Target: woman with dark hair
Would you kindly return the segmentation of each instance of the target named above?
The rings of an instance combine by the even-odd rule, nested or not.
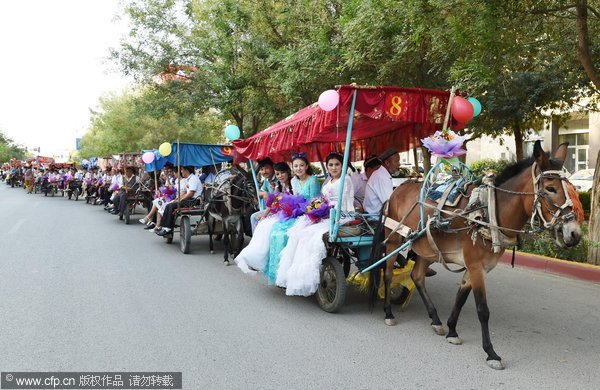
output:
[[[322,260],[328,255],[322,236],[329,231],[331,221],[327,219],[313,223],[305,216],[300,218],[292,228],[287,231],[288,237],[287,246],[280,252],[280,261],[276,281],[277,286],[286,287],[286,295],[301,295],[305,296],[312,295],[317,289],[320,278],[320,268]],[[326,165],[329,177],[322,186],[321,193],[331,207],[336,207],[341,200],[341,213],[354,213],[354,192],[351,179],[346,175],[342,192],[342,199],[339,198],[342,175],[343,161],[343,155],[337,152],[331,152],[326,159]],[[342,218],[340,224],[345,223],[349,218]]]
[[[309,162],[304,153],[292,154],[292,168],[295,175],[291,180],[291,184],[294,194],[301,195],[308,199],[316,198],[320,193],[320,185]]]
[[[276,187],[277,191],[281,193],[287,192],[288,193],[293,194],[292,184],[291,186],[292,173],[290,168],[287,162],[279,162],[274,165],[275,176],[277,180]]]

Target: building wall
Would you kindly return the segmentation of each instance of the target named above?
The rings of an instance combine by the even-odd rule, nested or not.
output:
[[[589,115],[590,142],[589,162],[588,167],[591,168],[595,168],[596,166],[598,154],[600,150],[600,112],[590,112]]]

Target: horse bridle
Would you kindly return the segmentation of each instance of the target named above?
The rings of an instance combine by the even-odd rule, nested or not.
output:
[[[541,171],[538,167],[535,161],[532,166],[532,171],[534,202],[533,206],[534,210],[531,217],[531,223],[533,227],[536,220],[546,229],[552,229],[556,230],[557,226],[576,220],[576,214],[573,209],[573,202],[570,196],[566,176],[562,170],[553,170]],[[556,204],[549,196],[543,188],[543,178],[553,179],[557,179],[561,182],[566,201],[561,205]],[[544,216],[542,206],[545,200],[545,205],[546,210],[552,214],[552,218],[548,221]],[[554,213],[551,209],[550,206],[555,208]],[[570,207],[570,211],[566,210]]]

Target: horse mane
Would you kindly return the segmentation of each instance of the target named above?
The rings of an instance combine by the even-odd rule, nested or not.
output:
[[[499,186],[512,178],[518,175],[523,171],[531,166],[535,160],[535,156],[531,156],[527,158],[519,161],[508,166],[499,173],[494,182],[494,186]],[[549,157],[549,153],[546,153],[549,159],[550,164],[552,169],[559,170],[562,168],[562,162],[557,159]]]

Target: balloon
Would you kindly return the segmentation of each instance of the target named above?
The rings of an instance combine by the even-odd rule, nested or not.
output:
[[[473,118],[474,108],[472,104],[461,96],[455,96],[452,102],[452,108],[451,106],[453,116],[458,122],[465,123],[469,121]]]
[[[159,146],[159,152],[161,156],[166,157],[170,155],[172,151],[172,147],[170,143],[165,142]]]
[[[482,109],[481,103],[475,98],[471,97],[467,98],[467,99],[472,105],[474,109],[474,113],[473,116],[476,117],[481,113]]]
[[[155,158],[154,152],[144,152],[142,156],[142,160],[145,164],[149,164],[153,162]]]
[[[241,134],[239,129],[238,126],[234,125],[227,125],[225,129],[225,135],[228,140],[233,141],[239,139]]]
[[[339,95],[337,91],[333,90],[327,90],[320,95],[318,100],[318,104],[321,109],[327,112],[334,110],[338,106],[339,102]]]
[[[81,161],[81,164],[84,165],[88,165],[89,163],[89,161],[85,159]]]

